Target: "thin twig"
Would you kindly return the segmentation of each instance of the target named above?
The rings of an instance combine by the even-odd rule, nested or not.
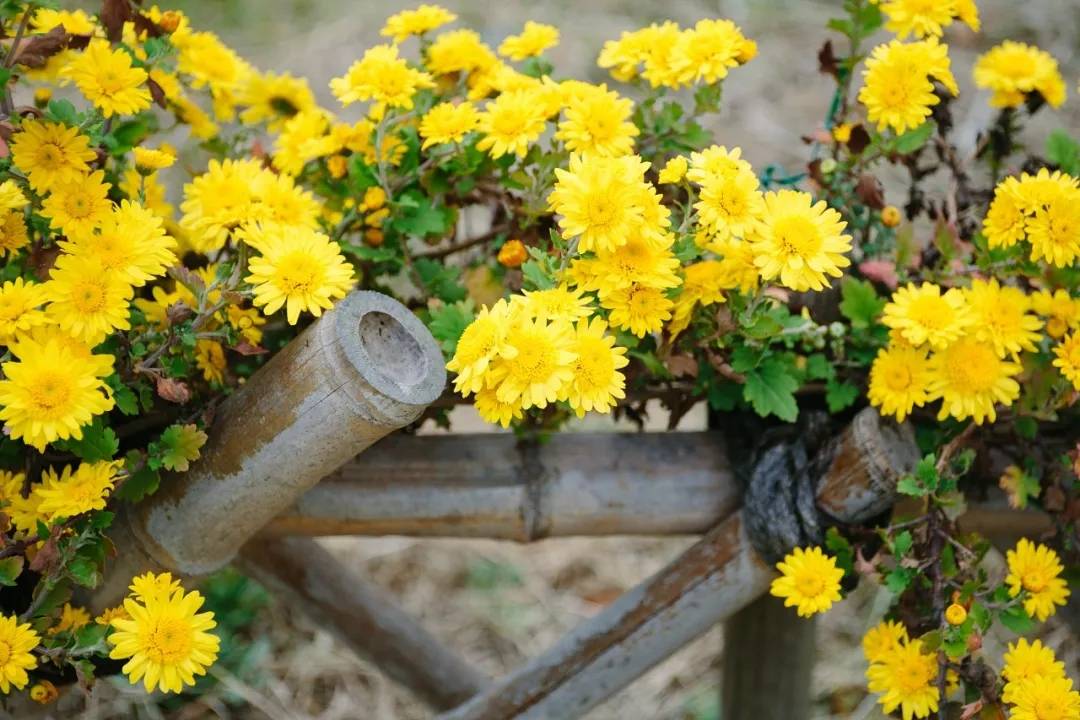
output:
[[[509,230],[509,225],[499,225],[480,235],[460,242],[452,245],[420,252],[414,254],[414,258],[441,258],[492,240],[499,235]]]

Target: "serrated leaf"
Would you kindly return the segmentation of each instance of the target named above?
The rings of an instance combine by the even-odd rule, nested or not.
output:
[[[894,594],[899,595],[909,586],[915,575],[915,571],[911,569],[902,567],[897,567],[887,573],[884,579],[886,588]]]
[[[440,344],[447,357],[452,356],[455,352],[458,341],[462,334],[475,317],[474,304],[471,300],[465,300],[456,303],[450,304],[431,310],[428,327],[433,336]]]
[[[913,544],[913,537],[910,531],[904,530],[896,535],[893,540],[893,548],[894,554],[898,557],[907,554],[910,550]]]
[[[190,462],[197,459],[201,448],[207,440],[207,435],[192,424],[186,425],[172,425],[164,431],[155,445],[155,454],[160,460],[161,466],[169,470],[184,472],[188,469]]]
[[[433,295],[447,303],[453,303],[465,299],[467,295],[467,290],[460,278],[461,268],[454,266],[446,266],[434,260],[427,258],[420,258],[415,263],[415,268],[426,289]]]
[[[750,403],[756,412],[763,417],[773,415],[788,422],[793,422],[797,419],[798,407],[794,393],[800,385],[784,361],[772,358],[765,361],[756,369],[747,373],[743,394],[745,400]]]
[[[541,290],[554,288],[556,285],[555,279],[545,270],[542,264],[535,259],[530,259],[521,266],[525,287],[529,289]]]
[[[1023,607],[1015,606],[1002,611],[998,615],[999,620],[1006,628],[1019,635],[1027,635],[1034,631],[1037,627],[1036,621],[1030,617]]]
[[[83,460],[89,462],[94,462],[111,460],[119,448],[119,440],[114,431],[103,423],[102,418],[96,418],[92,424],[82,427],[82,438],[77,440],[73,438],[55,444],[60,448],[73,453]]]
[[[406,199],[401,199],[396,203],[398,211],[394,216],[392,226],[401,233],[415,237],[423,237],[429,235],[441,236],[446,234],[452,226],[455,212],[452,208],[435,205],[433,199],[418,193],[413,193]]]
[[[1046,154],[1049,161],[1059,167],[1062,171],[1074,176],[1080,174],[1080,144],[1061,129],[1050,132],[1046,142]]]
[[[826,394],[825,398],[829,410],[834,413],[839,412],[851,406],[859,398],[859,388],[851,383],[837,381],[831,378],[826,384]]]
[[[1027,507],[1029,498],[1037,498],[1041,492],[1041,486],[1038,479],[1030,475],[1016,465],[1009,465],[999,479],[999,486],[1006,492],[1008,503],[1012,508],[1023,509]]]
[[[96,586],[100,581],[100,574],[96,563],[87,558],[77,556],[64,567],[66,571],[73,581],[82,586],[91,588]]]
[[[863,329],[872,325],[883,310],[886,304],[886,300],[878,296],[874,286],[870,283],[847,276],[841,283],[841,292],[842,298],[839,308],[842,314],[850,321],[853,328],[858,329]]]

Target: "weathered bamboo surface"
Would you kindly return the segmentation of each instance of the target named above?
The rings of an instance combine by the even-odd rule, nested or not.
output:
[[[689,535],[705,533],[737,508],[740,493],[731,469],[721,432],[689,432],[644,434],[581,433],[557,435],[538,447],[520,447],[516,438],[508,434],[433,436],[392,435],[313,487],[265,529],[267,536],[305,535],[406,536],[487,538],[529,542],[551,537],[621,535]],[[995,537],[1037,537],[1053,525],[1041,511],[1012,509],[996,497],[984,503],[972,503],[960,520],[961,529]]]
[[[374,292],[354,291],[269,361],[220,407],[199,460],[184,474],[163,478],[162,489],[119,520],[113,540],[125,548],[116,564],[107,569],[106,581],[94,600],[99,605],[117,601],[133,574],[149,569],[165,569],[185,575],[201,575],[226,564],[246,541],[321,479],[383,437],[413,421],[442,392],[446,378],[441,351],[420,320],[396,300]]]
[[[322,481],[268,526],[266,533],[281,535],[393,535],[483,537],[528,541],[554,536],[585,535],[702,533],[739,506],[739,492],[719,433],[624,434],[586,433],[557,435],[541,445],[520,444],[513,435],[392,436]]]
[[[329,552],[314,541],[306,538],[281,538],[270,542],[252,541],[241,550],[240,567],[261,582],[279,598],[310,617],[317,625],[331,632],[360,655],[370,659],[391,678],[409,688],[436,709],[452,708],[479,692],[488,682],[487,678],[426,631],[416,620],[399,609],[397,602],[361,577],[342,568]]]
[[[741,512],[730,516],[657,574],[650,577],[528,663],[456,709],[439,716],[444,720],[570,719],[580,717],[716,623],[731,616],[766,591],[775,571],[758,556],[748,539]],[[817,486],[817,507],[840,522],[862,522],[889,505],[898,476],[913,467],[919,456],[911,433],[881,419],[874,409],[859,413],[845,432],[823,451],[821,467],[826,468]]]

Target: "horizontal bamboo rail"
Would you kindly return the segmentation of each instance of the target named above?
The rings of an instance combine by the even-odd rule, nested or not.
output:
[[[550,537],[622,535],[695,535],[708,531],[738,507],[740,492],[729,463],[722,432],[653,433],[649,434],[580,433],[556,435],[540,446],[522,445],[512,434],[390,436],[313,487],[263,531],[267,536],[328,535],[487,538],[528,542]],[[960,520],[960,527],[1011,544],[1018,537],[1037,537],[1053,527],[1050,518],[1040,511],[1011,509],[998,497],[982,503],[972,503]]]
[[[111,538],[125,550],[107,570],[104,583],[92,601],[97,608],[118,602],[133,575],[153,568],[190,576],[202,575],[227,563],[246,541],[320,480],[388,434],[412,422],[442,392],[446,378],[441,351],[420,320],[396,300],[374,292],[354,291],[272,358],[220,407],[199,460],[186,473],[163,478],[161,490],[118,519]]]
[[[564,720],[580,717],[721,620],[726,619],[766,591],[775,571],[757,555],[747,536],[741,511],[727,518],[657,574],[645,580],[520,669],[503,678],[461,706],[439,717],[443,720],[493,720],[558,718]],[[826,468],[817,486],[816,500],[819,510],[841,522],[862,522],[888,507],[899,475],[914,466],[918,456],[912,434],[882,420],[875,410],[868,408],[856,416],[849,428],[823,451],[819,465]]]

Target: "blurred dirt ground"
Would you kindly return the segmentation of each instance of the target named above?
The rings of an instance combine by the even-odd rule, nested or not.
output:
[[[426,626],[492,675],[501,675],[538,652],[689,545],[691,539],[562,539],[527,546],[481,541],[419,541],[389,538],[325,540],[346,565],[387,589]],[[739,145],[756,167],[777,162],[796,169],[805,159],[799,138],[820,124],[831,90],[829,81],[816,72],[815,52],[826,36],[824,20],[839,13],[840,1],[757,0],[640,2],[608,0],[550,2],[448,0],[444,3],[493,45],[531,19],[559,25],[563,41],[551,55],[560,75],[607,80],[593,62],[603,41],[655,20],[671,19],[686,25],[704,17],[729,17],[760,43],[760,56],[727,79],[723,112],[712,121],[720,144]],[[429,710],[302,618],[271,602],[255,624],[256,639],[243,680],[223,674],[222,690],[207,701],[216,711],[194,708],[178,717],[212,716],[381,720],[409,720],[431,717]],[[326,107],[333,107],[326,85],[369,46],[382,40],[377,33],[387,15],[416,3],[331,0],[161,0],[163,5],[187,10],[197,27],[214,30],[260,68],[306,75]],[[1042,126],[1080,129],[1080,0],[979,1],[985,32],[977,36],[963,29],[949,34],[956,72],[965,94],[958,108],[957,127],[970,133],[992,117],[984,96],[973,89],[969,71],[976,53],[1007,37],[1035,42],[1060,59],[1069,85],[1070,100],[1061,112],[1043,114]],[[591,720],[685,719],[718,719],[718,661],[723,639],[717,628],[588,715]],[[818,622],[820,662],[815,672],[815,713],[818,718],[880,718],[861,688],[864,668],[857,641],[888,603],[876,588],[865,585]],[[160,717],[156,708],[142,702],[136,709],[122,698],[110,698],[93,712],[102,718],[124,706],[140,717]],[[1048,640],[1068,653],[1075,672],[1076,647],[1063,627],[1047,624]],[[701,413],[684,419],[684,430],[701,426]]]

